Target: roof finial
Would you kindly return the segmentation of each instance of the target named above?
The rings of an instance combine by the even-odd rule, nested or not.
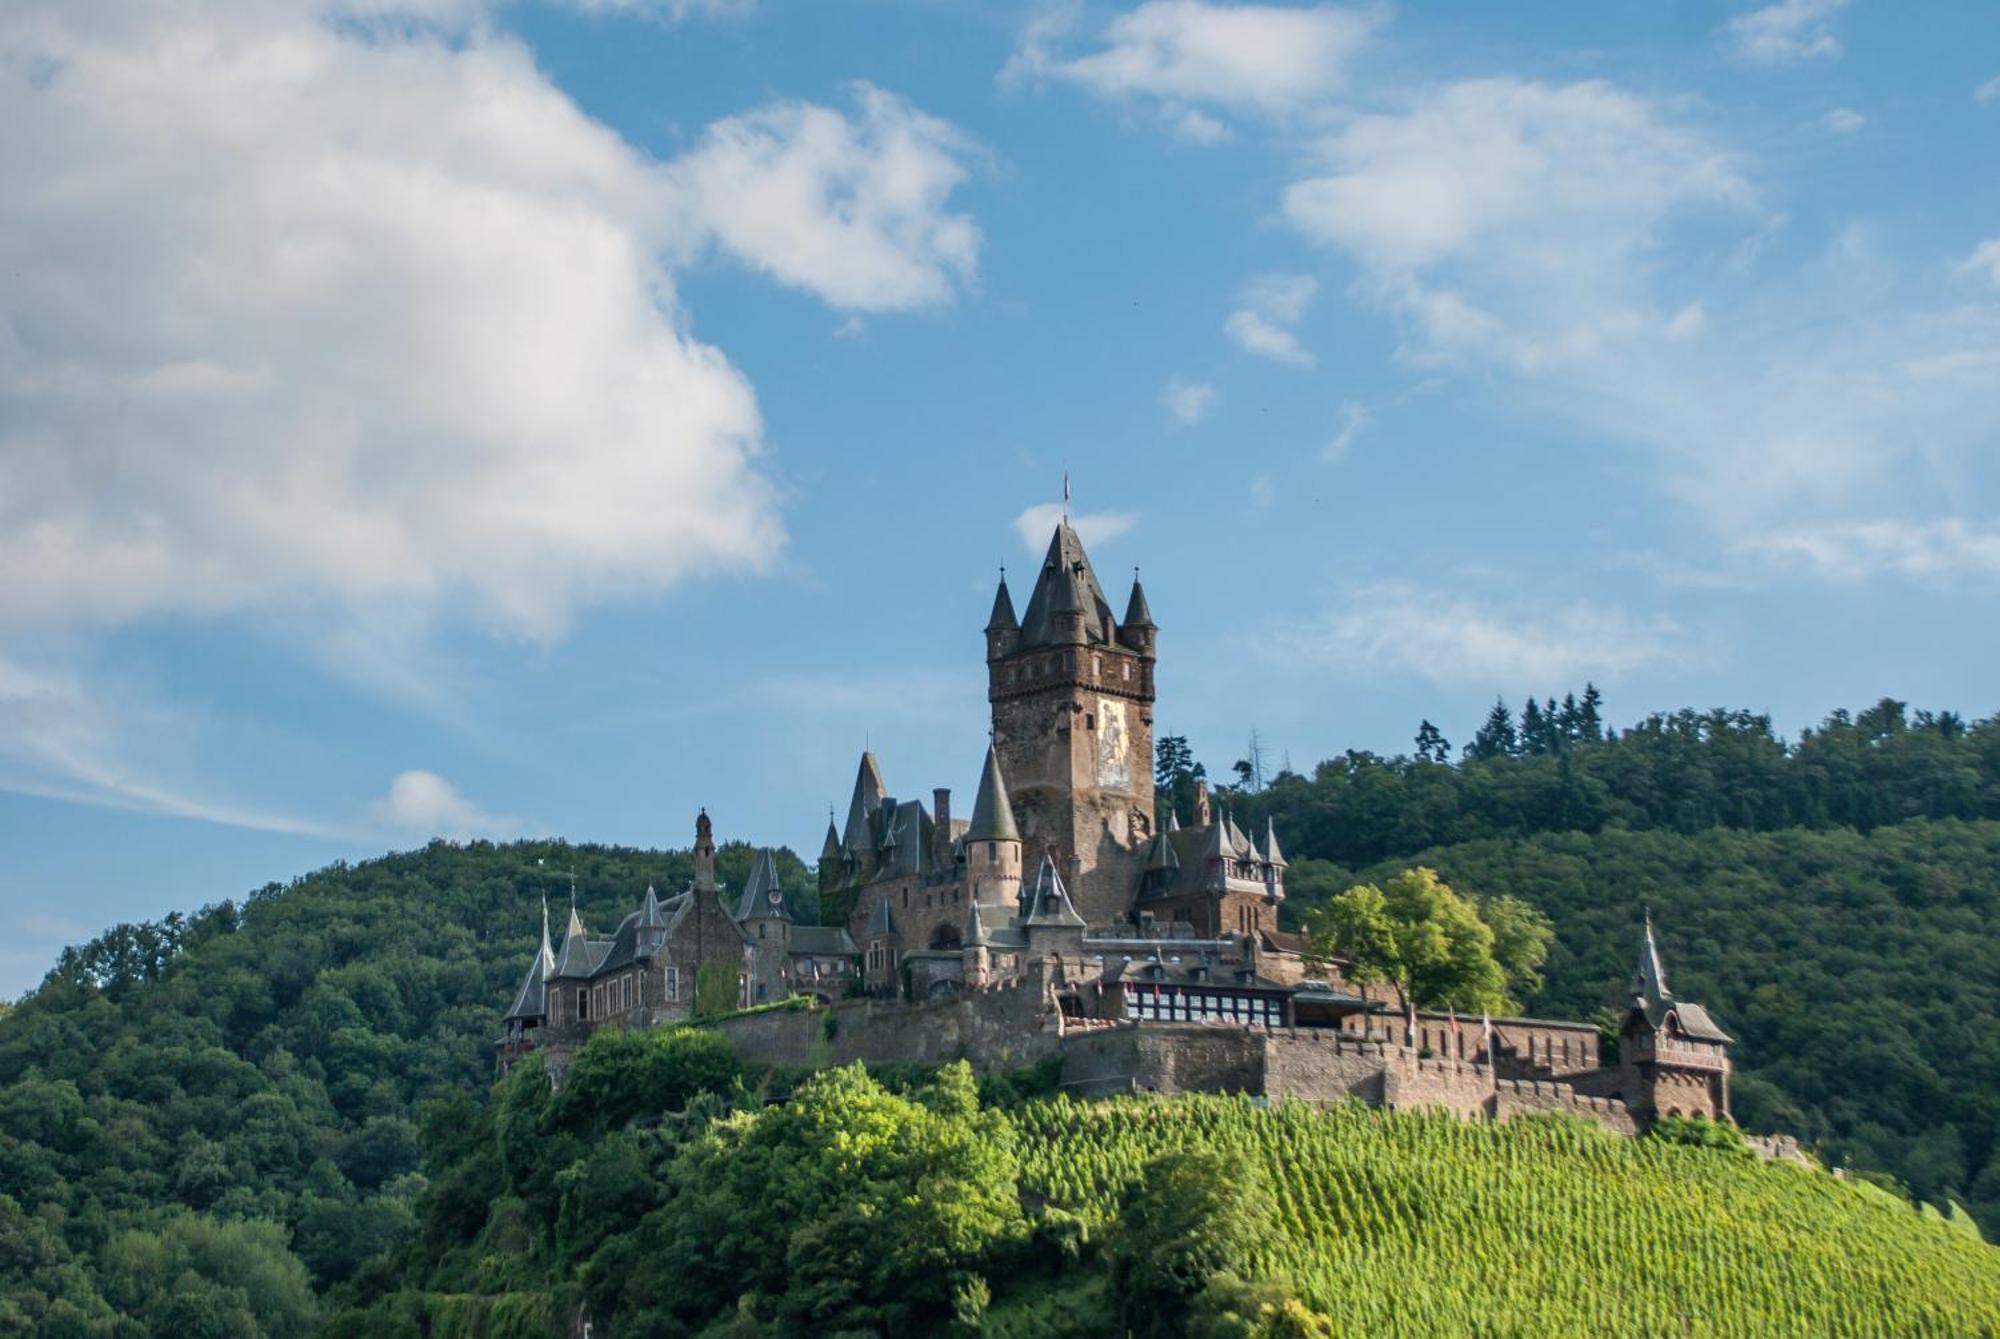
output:
[[[1071,498],[1071,488],[1069,471],[1065,468],[1063,476],[1063,519],[1066,524],[1069,517],[1069,509]]]

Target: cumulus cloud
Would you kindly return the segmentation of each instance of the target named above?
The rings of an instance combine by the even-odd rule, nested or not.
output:
[[[1239,305],[1225,318],[1224,329],[1229,338],[1247,352],[1293,367],[1312,367],[1316,358],[1300,344],[1294,330],[1317,294],[1317,281],[1308,275],[1272,274],[1253,280],[1239,297]]]
[[[1044,555],[1056,526],[1064,517],[1065,509],[1061,504],[1039,504],[1025,509],[1015,518],[1013,525],[1026,550],[1038,559]],[[1085,546],[1091,546],[1111,542],[1131,529],[1138,519],[1135,512],[1099,512],[1095,513],[1071,513],[1067,519]]]
[[[1504,609],[1487,600],[1406,583],[1383,583],[1357,587],[1319,621],[1287,628],[1280,639],[1297,655],[1338,670],[1414,674],[1437,684],[1498,686],[1611,678],[1682,655],[1680,631],[1667,619],[1641,619],[1617,609],[1579,603],[1550,610]]]
[[[1530,364],[1588,353],[1643,326],[1648,316],[1633,283],[1663,224],[1682,210],[1747,207],[1751,193],[1730,156],[1692,129],[1673,123],[1646,100],[1599,81],[1557,87],[1503,78],[1456,83],[1416,101],[1407,111],[1359,117],[1321,147],[1326,170],[1290,185],[1283,200],[1286,216],[1306,237],[1350,251],[1362,265],[1365,290],[1408,320],[1421,352],[1438,357],[1473,349]]]
[[[529,827],[521,819],[489,813],[463,796],[445,778],[426,770],[407,770],[394,777],[387,792],[370,806],[371,817],[384,826],[403,833],[426,838],[439,837],[459,841],[482,838],[505,839],[522,835]]]
[[[941,301],[971,276],[977,230],[944,208],[963,140],[880,89],[857,88],[854,114],[785,102],[718,123],[683,160],[658,165],[585,115],[540,72],[524,46],[491,30],[475,0],[300,0],[159,7],[21,0],[0,14],[0,273],[0,571],[0,622],[110,622],[150,614],[461,600],[495,628],[552,637],[581,602],[660,589],[709,570],[766,568],[784,542],[753,390],[721,351],[695,338],[668,267],[713,248],[842,308],[888,311]]]
[[[1783,528],[1746,540],[1742,547],[1746,553],[1832,581],[1851,582],[1884,575],[1924,579],[2000,576],[2000,531],[1972,524],[1959,516],[1930,521],[1884,518],[1836,522]]]
[[[976,274],[980,232],[968,216],[947,211],[946,200],[967,175],[964,159],[975,148],[962,131],[865,82],[854,86],[858,116],[798,101],[775,104],[711,125],[701,144],[666,170],[689,216],[689,236],[704,237],[756,269],[844,308],[866,311],[910,309],[945,302]]]
[[[1066,82],[1110,100],[1142,100],[1158,109],[1169,126],[1187,138],[1207,143],[1225,137],[1226,127],[1187,104],[1203,103],[1272,116],[1303,108],[1342,87],[1355,54],[1364,47],[1385,17],[1380,9],[1209,4],[1198,0],[1150,0],[1114,18],[1096,37],[1094,47],[1077,55],[1061,50],[1074,27],[1074,11],[1060,10],[1042,15],[1028,26],[1020,46],[1001,75],[1003,80],[1039,79]]]
[[[1211,384],[1186,382],[1174,377],[1167,384],[1161,395],[1161,403],[1173,421],[1183,426],[1191,426],[1205,417],[1214,405],[1217,395],[1215,388]]]
[[[1720,34],[1725,51],[1734,58],[1748,64],[1763,65],[1792,64],[1811,59],[1837,57],[1842,46],[1831,30],[1832,17],[1847,4],[1847,0],[1782,0],[1734,17],[1725,24]]]

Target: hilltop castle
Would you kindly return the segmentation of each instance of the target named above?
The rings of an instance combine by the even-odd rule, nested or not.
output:
[[[800,925],[787,910],[771,851],[759,851],[744,887],[732,897],[717,881],[710,819],[697,817],[692,885],[664,900],[651,888],[608,938],[593,938],[572,907],[559,952],[547,926],[505,1022],[501,1065],[537,1050],[558,1084],[576,1047],[600,1026],[653,1026],[806,994],[821,1008],[740,1014],[720,1022],[745,1058],[785,1064],[969,1060],[991,1068],[1061,1056],[1064,1085],[1077,1093],[1205,1088],[1443,1107],[1498,1116],[1529,1110],[1569,1110],[1630,1130],[1666,1113],[1728,1118],[1728,1039],[1701,1008],[1669,993],[1649,922],[1627,1002],[1617,1065],[1602,1066],[1596,1028],[1579,1022],[1385,1014],[1389,994],[1349,984],[1338,962],[1314,966],[1278,923],[1287,865],[1274,827],[1248,835],[1199,788],[1189,820],[1156,810],[1153,775],[1154,676],[1159,631],[1136,573],[1122,619],[1116,617],[1067,518],[1057,527],[1022,613],[1002,576],[984,632],[992,731],[969,818],[954,818],[949,789],[933,789],[930,803],[891,796],[873,753],[863,753],[843,825],[829,822],[817,869],[822,907],[846,909],[843,925]]]

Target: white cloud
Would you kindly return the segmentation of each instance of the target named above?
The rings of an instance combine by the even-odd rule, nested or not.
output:
[[[506,839],[522,835],[529,827],[520,819],[487,812],[461,795],[449,782],[434,772],[408,769],[394,777],[386,794],[369,806],[373,819],[396,831],[422,837],[442,837],[455,842],[480,838]]]
[[[1839,134],[1849,134],[1857,132],[1867,124],[1867,117],[1854,109],[1842,107],[1830,110],[1823,117],[1823,123],[1829,130]]]
[[[1344,458],[1369,421],[1370,416],[1366,407],[1355,401],[1350,400],[1343,403],[1340,415],[1340,425],[1334,436],[1321,452],[1322,461],[1333,462]]]
[[[1161,403],[1171,418],[1180,425],[1188,426],[1198,422],[1208,414],[1216,401],[1217,393],[1212,385],[1204,383],[1188,383],[1177,377],[1168,382],[1161,396]]]
[[[1385,17],[1380,9],[1209,4],[1198,0],[1149,0],[1113,19],[1098,36],[1096,50],[1068,57],[1056,50],[1074,25],[1074,11],[1060,10],[1044,14],[1028,26],[1020,46],[1002,74],[1002,80],[1044,79],[1071,83],[1105,98],[1159,100],[1171,126],[1185,116],[1185,103],[1205,103],[1278,115],[1313,103],[1343,86],[1349,65]],[[1206,134],[1222,127],[1205,116],[1197,124]]]
[[[511,632],[551,637],[580,603],[772,563],[783,541],[753,390],[719,350],[693,337],[666,265],[711,245],[843,308],[876,311],[942,301],[971,276],[978,233],[942,203],[958,179],[956,133],[887,94],[862,86],[854,115],[787,102],[719,122],[685,159],[660,166],[584,115],[471,0],[135,6],[20,0],[0,12],[0,274],[0,528],[0,623],[113,622],[149,614],[452,602]]]
[[[1707,320],[1705,306],[1698,301],[1684,306],[1667,321],[1663,331],[1669,339],[1685,340],[1699,337],[1706,328]]]
[[[1845,6],[1848,0],[1784,0],[1734,17],[1720,30],[1724,48],[1731,57],[1750,64],[1767,65],[1791,64],[1810,59],[1837,57],[1843,48],[1830,30],[1833,15]]]
[[[1977,526],[1958,517],[1925,522],[1891,518],[1836,522],[1779,529],[1743,542],[1745,553],[1801,569],[1824,579],[1847,583],[1884,575],[1921,579],[2000,576],[2000,530]]]
[[[1985,104],[2000,100],[2000,75],[1984,82],[1975,89],[1973,96],[1978,103]]]
[[[1982,242],[1958,268],[1960,274],[1978,274],[1982,272],[1996,284],[2000,286],[2000,236]]]
[[[89,683],[75,671],[31,666],[0,656],[0,790],[62,801],[266,831],[318,836],[339,835],[330,826],[278,812],[216,799],[177,778],[199,732],[185,714],[158,707],[127,691]]]
[[[1615,677],[1682,656],[1680,631],[1666,619],[1641,620],[1618,610],[1578,603],[1553,609],[1506,609],[1489,600],[1403,583],[1384,583],[1355,588],[1322,620],[1286,629],[1280,638],[1290,653],[1342,671],[1413,674],[1442,685],[1482,685],[1497,689]]]
[[[1268,508],[1276,499],[1276,482],[1267,474],[1257,474],[1250,479],[1248,490],[1250,500],[1253,506],[1259,509]]]
[[[1055,528],[1066,511],[1062,504],[1039,504],[1025,509],[1015,518],[1013,525],[1026,550],[1038,559],[1045,553]],[[1097,513],[1070,513],[1069,522],[1087,548],[1111,542],[1131,529],[1138,519],[1135,512],[1101,512]]]
[[[1588,355],[1666,318],[1652,314],[1635,282],[1665,223],[1684,210],[1746,207],[1751,194],[1730,156],[1697,132],[1669,121],[1654,104],[1599,81],[1559,87],[1502,78],[1452,84],[1401,113],[1360,117],[1322,146],[1326,172],[1294,183],[1285,194],[1285,214],[1305,236],[1349,251],[1361,263],[1363,292],[1404,317],[1415,340],[1410,351],[1431,360],[1472,353],[1531,367]]]
[[[1314,355],[1300,344],[1294,330],[1317,293],[1317,280],[1305,275],[1272,274],[1251,281],[1239,298],[1239,306],[1225,317],[1224,330],[1228,337],[1247,352],[1294,367],[1311,367],[1315,362]]]
[[[854,86],[858,117],[802,102],[778,103],[714,123],[696,149],[668,166],[667,173],[689,215],[688,234],[707,237],[743,262],[841,307],[867,311],[901,310],[942,303],[976,275],[980,233],[969,216],[946,212],[946,200],[968,173],[961,158],[974,150],[969,139],[947,122],[925,115],[894,95],[864,83]]]

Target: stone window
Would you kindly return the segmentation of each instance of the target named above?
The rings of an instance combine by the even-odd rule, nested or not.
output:
[[[664,986],[666,997],[670,1002],[676,1002],[680,999],[678,966],[670,965],[665,968],[665,982]]]
[[[578,1020],[587,1020],[590,1016],[589,1004],[590,1000],[588,988],[579,988],[576,993],[577,1011]]]
[[[635,1006],[644,1007],[644,992],[643,988],[645,975],[642,971],[635,979]]]

